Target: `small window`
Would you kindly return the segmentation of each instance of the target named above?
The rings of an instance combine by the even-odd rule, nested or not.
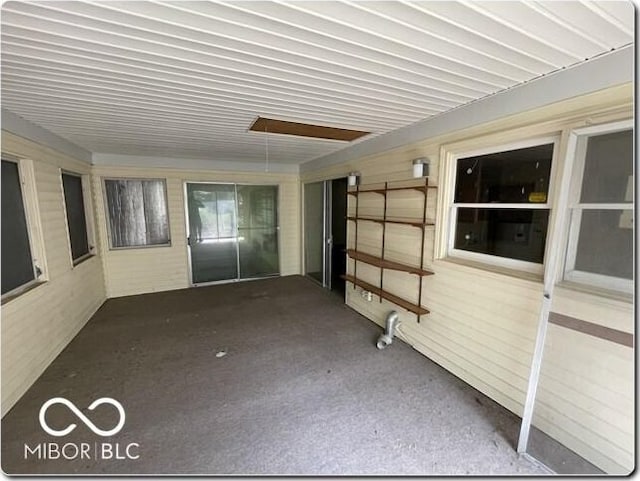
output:
[[[1,198],[1,240],[2,244],[1,255],[2,268],[1,273],[1,295],[16,293],[35,282],[42,273],[34,258],[30,239],[29,226],[26,212],[19,166],[17,162],[10,161],[2,159],[1,184],[2,189]]]
[[[87,218],[86,214],[82,181],[82,177],[77,174],[62,172],[62,180],[66,214],[70,245],[73,263],[76,264],[89,256],[91,248],[89,244],[89,239],[87,227]]]
[[[549,190],[554,142],[520,148],[457,158],[455,168],[455,188],[452,209],[452,222],[449,251],[450,255],[536,272],[542,272],[549,216]]]
[[[110,235],[111,248],[122,248],[152,246],[165,246],[170,245],[169,225],[166,195],[166,182],[162,179],[105,179],[105,189],[108,214],[108,224]]]
[[[570,230],[564,279],[610,289],[631,292],[633,276],[633,197],[634,192],[633,157],[633,129],[606,132],[606,127],[599,127],[597,132],[577,136],[574,170],[575,183],[570,206]]]

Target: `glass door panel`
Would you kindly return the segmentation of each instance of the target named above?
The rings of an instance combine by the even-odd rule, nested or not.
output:
[[[323,181],[305,184],[304,189],[304,230],[305,252],[305,273],[324,285],[325,228],[324,210],[325,200],[325,185]]]
[[[237,185],[237,192],[239,267],[239,277],[243,279],[269,276],[279,274],[278,237],[278,221],[277,216],[278,190],[277,186]]]
[[[187,202],[192,280],[193,284],[225,280],[238,279],[238,248],[235,186],[226,184],[186,183]]]

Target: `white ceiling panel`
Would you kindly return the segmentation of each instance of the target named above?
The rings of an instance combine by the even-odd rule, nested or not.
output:
[[[634,5],[625,1],[556,1],[552,2],[434,1],[241,1],[234,2],[66,1],[11,2],[2,5],[2,107],[90,151],[100,153],[264,163],[267,145],[272,163],[300,164],[570,66],[633,43]],[[246,132],[257,116],[373,132],[352,143]]]

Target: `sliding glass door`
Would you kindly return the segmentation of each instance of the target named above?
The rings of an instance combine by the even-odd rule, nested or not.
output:
[[[265,186],[237,185],[237,192],[239,264],[239,277],[243,279],[270,276],[279,274],[277,202],[277,186]]]
[[[305,252],[305,273],[325,286],[327,276],[325,273],[326,244],[327,240],[326,234],[325,203],[325,181],[309,183],[304,185],[304,230]]]
[[[327,288],[344,294],[344,280],[340,277],[346,273],[346,231],[347,201],[347,178],[340,178],[331,180],[308,183],[304,185],[304,240],[305,274],[317,281]]]
[[[198,284],[269,276],[279,274],[277,211],[277,186],[253,186],[229,184],[199,183],[186,183],[187,222],[192,284]]]

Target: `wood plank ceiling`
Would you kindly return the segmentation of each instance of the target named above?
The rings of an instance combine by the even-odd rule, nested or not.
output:
[[[2,106],[92,152],[117,154],[263,162],[265,158],[265,134],[246,131],[258,116],[372,132],[357,143],[632,43],[634,6],[626,1],[483,2],[327,1],[282,2],[262,1],[226,2],[77,1],[35,2],[10,1],[2,5]],[[267,136],[271,162],[303,163],[349,145],[344,142],[271,135]]]

